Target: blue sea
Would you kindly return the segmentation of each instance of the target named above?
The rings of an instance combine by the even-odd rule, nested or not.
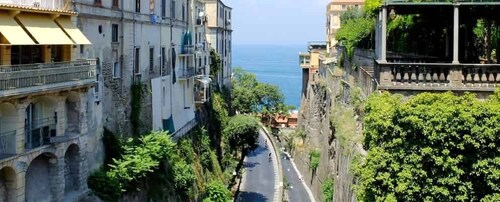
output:
[[[247,71],[254,73],[259,81],[272,84],[279,86],[285,97],[286,104],[295,106],[299,109],[300,101],[302,76],[301,75],[301,69],[299,63],[299,52],[307,49],[307,45],[233,45],[232,54],[233,52],[233,68],[240,67]]]

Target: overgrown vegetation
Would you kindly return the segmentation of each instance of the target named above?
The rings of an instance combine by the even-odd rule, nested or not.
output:
[[[334,182],[332,178],[327,178],[323,183],[321,186],[322,191],[324,199],[325,202],[331,202],[333,200],[334,188]]]
[[[319,166],[320,160],[320,155],[321,155],[319,150],[318,149],[314,149],[309,152],[309,168],[313,171],[313,175],[314,174]]]
[[[207,188],[207,198],[204,199],[203,202],[227,202],[232,201],[232,197],[230,192],[227,189],[222,182],[218,181],[214,181],[210,183]]]
[[[500,152],[498,145],[500,141],[500,103],[498,99],[499,90],[488,101],[478,101],[473,94],[466,94],[460,97],[449,93],[436,94],[428,93],[422,93],[405,102],[401,96],[384,93],[380,95],[374,95],[367,101],[364,133],[365,137],[364,146],[368,153],[365,160],[355,166],[359,182],[356,191],[359,201],[500,201],[500,179],[498,174],[500,170]]]
[[[218,77],[217,76],[220,72],[222,68],[221,63],[220,57],[217,52],[213,49],[211,49],[210,52],[210,62],[211,60],[210,67],[210,75],[214,77]]]
[[[130,118],[132,130],[132,134],[137,135],[141,134],[141,128],[143,124],[142,123],[140,116],[142,109],[142,103],[144,102],[144,98],[146,95],[148,89],[147,85],[143,83],[140,81],[135,81],[131,86],[131,111]]]

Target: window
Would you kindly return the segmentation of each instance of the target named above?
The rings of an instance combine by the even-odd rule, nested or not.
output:
[[[112,3],[112,8],[117,9],[119,8],[119,2],[118,4],[119,0],[113,0]]]
[[[155,10],[155,0],[150,0],[149,8],[150,10],[150,14],[154,14]]]
[[[80,45],[80,54],[84,54],[84,45]]]
[[[121,76],[121,66],[119,62],[118,53],[116,50],[114,51],[113,52],[113,77],[116,78],[120,78]]]
[[[347,6],[346,8],[346,5],[342,5],[342,10],[346,10]]]
[[[140,74],[140,66],[139,68],[140,62],[140,49],[139,47],[135,47],[134,56],[135,57],[134,60],[134,74]]]
[[[171,9],[170,7],[171,11],[171,18],[174,19],[175,19],[176,15],[175,10],[176,5],[174,0],[173,2],[172,0],[171,5]]]
[[[358,4],[354,5],[355,9],[358,9],[358,5],[356,5]]]
[[[112,42],[118,42],[118,24],[112,24]]]
[[[94,91],[94,92],[97,97],[99,90],[99,78],[101,69],[100,58],[97,58],[96,61],[96,82],[97,82],[95,86]]]
[[[141,0],[136,0],[135,10],[136,12],[140,12],[141,9],[140,8]]]
[[[219,17],[222,18],[223,18],[224,12],[222,7],[220,7]]]
[[[154,70],[154,47],[150,47],[149,52],[149,69],[152,73]]]
[[[94,0],[94,5],[97,6],[102,6],[102,4],[101,0]]]
[[[161,5],[161,15],[164,19],[166,16],[166,0],[162,0]]]
[[[185,21],[185,6],[183,3],[182,8],[182,21]]]

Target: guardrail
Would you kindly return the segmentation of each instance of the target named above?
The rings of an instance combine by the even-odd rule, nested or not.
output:
[[[183,126],[172,134],[172,139],[175,141],[179,140],[179,139],[187,134],[193,130],[198,124],[196,117],[188,122]]]
[[[178,74],[178,78],[181,79],[188,79],[195,76],[195,68],[193,67],[189,67],[191,68],[184,68],[180,69],[179,73]]]
[[[80,85],[82,80],[88,80],[90,81],[95,80],[96,74],[96,60],[82,60],[80,61],[63,62],[53,63],[39,63],[33,64],[11,65],[0,65],[0,91],[4,91],[32,87],[41,87],[45,85],[72,82],[74,83],[68,85]]]
[[[54,10],[61,10],[70,11],[71,9],[71,1],[67,0],[0,0],[0,4],[5,4],[19,6],[35,8],[49,9]]]
[[[33,121],[33,123],[25,125],[25,131],[26,135],[25,144],[26,149],[32,149],[45,145],[50,144],[50,138],[56,136],[56,121],[55,117],[53,118],[46,118]]]
[[[6,158],[12,156],[16,154],[16,132],[15,130],[13,131],[5,132],[1,134],[0,135],[0,159]]]

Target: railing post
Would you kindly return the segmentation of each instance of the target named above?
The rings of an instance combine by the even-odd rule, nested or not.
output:
[[[455,64],[459,64],[459,8],[458,4],[454,4],[454,18],[453,23],[454,21],[453,38],[453,59],[452,63]]]
[[[449,76],[450,86],[453,87],[459,87],[463,86],[463,81],[462,70],[461,66],[458,65],[454,65],[450,67],[450,71]]]

